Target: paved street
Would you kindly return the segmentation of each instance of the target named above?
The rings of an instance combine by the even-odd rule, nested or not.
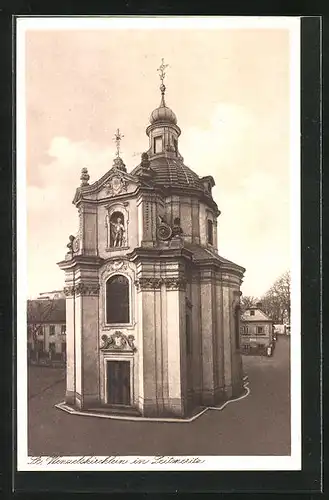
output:
[[[65,373],[62,369],[30,367],[29,380],[29,455],[196,455],[290,455],[290,409],[289,394],[290,390],[289,375],[290,338],[280,336],[273,357],[243,356],[244,369],[249,378],[251,394],[243,400],[230,404],[221,411],[210,410],[192,423],[131,422],[72,415],[55,408],[55,404],[63,401],[65,390]]]

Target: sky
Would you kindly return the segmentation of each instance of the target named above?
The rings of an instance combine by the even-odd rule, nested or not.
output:
[[[28,296],[33,297],[42,292],[63,288],[65,275],[56,264],[64,258],[69,234],[74,234],[78,226],[77,210],[71,201],[80,182],[81,167],[88,167],[91,184],[111,168],[115,152],[114,133],[118,127],[124,135],[121,146],[121,154],[129,173],[139,162],[141,153],[149,148],[145,131],[151,113],[160,103],[158,68],[163,57],[168,65],[166,79],[166,102],[176,114],[182,132],[179,142],[179,150],[186,164],[200,176],[212,175],[217,183],[212,193],[221,212],[218,222],[218,250],[220,255],[246,268],[242,291],[246,295],[261,296],[284,271],[290,268],[290,131],[289,33],[288,29],[195,29],[147,30],[135,29],[109,30],[27,30],[26,35],[26,124],[27,214],[27,260]]]

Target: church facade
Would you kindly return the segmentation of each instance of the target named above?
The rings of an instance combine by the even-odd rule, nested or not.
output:
[[[120,132],[116,135],[118,150],[112,167],[102,178],[90,184],[87,169],[82,169],[81,182],[73,201],[79,213],[79,228],[76,236],[70,236],[69,250],[59,266],[65,273],[67,349],[66,404],[78,409],[133,413],[147,417],[187,417],[203,406],[213,406],[243,393],[243,377],[240,350],[240,287],[245,269],[221,257],[217,247],[217,222],[220,212],[212,196],[215,183],[212,176],[200,177],[185,165],[179,150],[180,131],[175,114],[165,103],[164,69],[161,65],[161,105],[153,111],[146,132],[150,143],[139,164],[128,173],[119,152]]]

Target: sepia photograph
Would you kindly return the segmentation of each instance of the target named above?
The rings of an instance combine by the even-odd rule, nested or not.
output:
[[[17,464],[20,471],[114,470],[301,470],[300,238],[300,19],[296,17],[122,17],[17,18],[16,64],[17,86]]]

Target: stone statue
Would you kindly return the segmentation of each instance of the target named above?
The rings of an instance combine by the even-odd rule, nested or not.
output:
[[[174,223],[172,227],[172,237],[179,237],[182,235],[183,231],[180,224],[180,218],[175,218],[174,221]]]
[[[67,247],[72,255],[73,255],[74,250],[73,248],[75,237],[72,235],[70,235],[69,238],[69,244],[68,242]]]
[[[124,238],[124,234],[125,230],[122,219],[119,217],[116,222],[111,222],[113,239],[113,246],[116,247],[121,247],[123,246]]]

